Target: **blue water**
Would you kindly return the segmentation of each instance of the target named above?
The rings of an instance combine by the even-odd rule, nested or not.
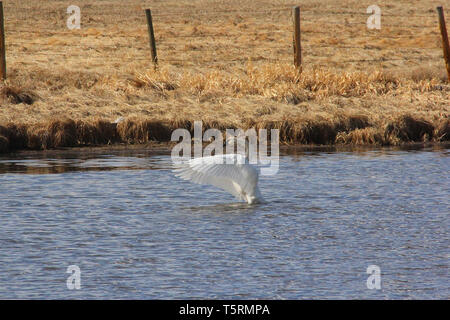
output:
[[[260,178],[260,189],[268,203],[252,206],[238,202],[231,196],[219,190],[183,181],[172,175],[170,157],[164,154],[157,155],[141,150],[88,153],[21,154],[0,158],[0,298],[88,299],[155,299],[192,298],[251,299],[255,298],[278,299],[340,298],[347,299],[450,299],[450,277],[449,272],[450,154],[449,149],[405,151],[381,149],[361,152],[290,152],[281,156],[279,174]],[[70,264],[80,267],[81,289],[69,290],[66,284]],[[380,267],[380,289],[367,289],[368,265]]]

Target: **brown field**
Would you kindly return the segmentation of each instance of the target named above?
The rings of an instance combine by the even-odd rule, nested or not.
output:
[[[394,145],[423,141],[437,142],[450,140],[450,86],[447,81],[435,6],[443,5],[450,26],[450,3],[446,1],[378,1],[382,11],[381,30],[368,30],[366,9],[373,1],[357,0],[301,0],[301,13],[303,68],[300,74],[293,66],[292,31],[292,7],[299,3],[279,0],[229,1],[199,0],[131,1],[10,1],[4,2],[7,57],[7,80],[0,85],[0,153],[16,149],[42,149],[58,147],[115,143],[142,143],[153,140],[168,141],[173,129],[180,127],[190,128],[194,120],[203,120],[205,128],[279,128],[282,142],[290,144],[323,144]],[[145,13],[143,9],[149,7],[152,11],[160,67],[155,71],[151,62]],[[66,27],[67,7],[76,3],[81,9],[81,30],[70,30]],[[116,125],[114,121],[120,117],[126,119]]]

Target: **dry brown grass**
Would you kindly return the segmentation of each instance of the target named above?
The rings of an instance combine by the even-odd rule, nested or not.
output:
[[[261,0],[253,2],[208,0],[154,2],[149,5],[153,11],[160,65],[156,72],[150,62],[143,0],[122,1],[116,0],[97,2],[82,0],[77,2],[82,11],[82,29],[70,31],[65,27],[67,2],[61,1],[6,1],[5,6],[7,40],[8,80],[0,85],[0,152],[26,148],[36,149],[116,143],[143,143],[154,140],[167,141],[172,130],[181,127],[191,129],[194,120],[203,120],[204,128],[279,128],[282,142],[296,144],[364,144],[395,145],[415,141],[449,141],[450,86],[446,82],[435,12],[437,1],[425,0],[413,4],[405,0],[380,3],[383,14],[381,31],[367,30],[365,9],[373,2],[352,0],[302,1],[302,36],[304,67],[301,75],[292,65],[292,23],[290,13],[294,2]],[[112,123],[119,117],[126,119],[118,125]],[[352,10],[355,14],[341,14]]]

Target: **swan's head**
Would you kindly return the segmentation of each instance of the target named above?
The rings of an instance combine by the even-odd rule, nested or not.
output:
[[[258,191],[258,194],[252,195],[247,195],[245,200],[246,200],[248,204],[252,205],[253,204],[259,204],[264,203],[264,202],[261,196]]]

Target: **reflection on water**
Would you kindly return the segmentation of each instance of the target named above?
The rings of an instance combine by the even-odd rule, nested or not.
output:
[[[0,158],[0,174],[5,173],[49,174],[52,173],[62,173],[72,171],[101,171],[143,169],[162,169],[162,163],[159,159],[162,153],[156,155],[150,151],[131,151],[132,155],[130,157],[130,151],[122,150],[113,150],[106,153],[92,152],[86,152],[82,150],[75,152],[73,150],[68,152],[56,151],[52,151],[49,156],[45,153],[37,153],[35,152],[22,154],[18,157],[4,156]],[[164,168],[169,165],[165,164]],[[171,154],[167,151],[166,154]]]
[[[285,151],[280,160],[280,171],[275,177],[261,177],[260,188],[268,203],[253,206],[236,202],[232,196],[207,186],[201,186],[177,179],[172,173],[169,153],[155,154],[147,150],[132,150],[93,152],[74,151],[47,153],[26,153],[0,158],[0,298],[267,298],[271,299],[330,298],[433,298],[450,299],[449,254],[449,150],[368,150],[353,152],[304,151],[293,148]],[[366,268],[373,263],[381,268],[381,290],[368,290]],[[81,290],[67,290],[67,267],[74,264],[81,268]]]

